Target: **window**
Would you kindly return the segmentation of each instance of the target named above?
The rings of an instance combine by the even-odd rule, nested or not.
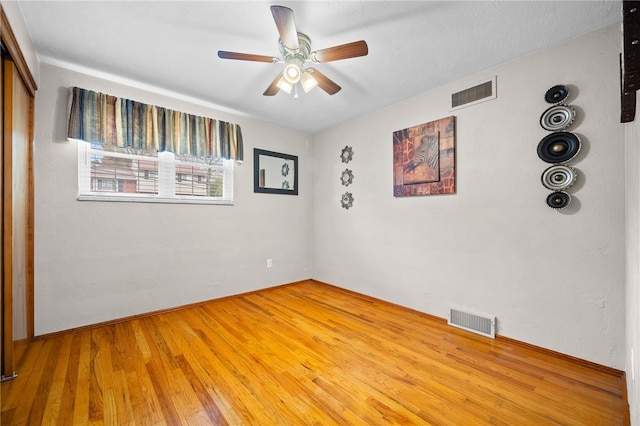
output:
[[[78,141],[78,200],[183,203],[218,204],[233,204],[233,160],[178,156],[169,152],[162,152],[153,156],[130,149],[122,149],[111,146]]]

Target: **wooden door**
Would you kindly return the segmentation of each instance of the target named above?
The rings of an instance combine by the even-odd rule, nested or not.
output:
[[[0,147],[0,214],[2,226],[0,228],[0,301],[2,308],[0,316],[0,377],[5,378],[5,366],[4,319],[5,310],[4,295],[4,201],[4,159],[3,155],[4,149],[4,129],[3,125],[4,121],[4,102],[0,106],[1,115],[0,116],[0,138],[2,142],[2,147]],[[4,64],[0,64],[0,99],[4,100]],[[3,43],[0,43],[0,53],[3,49]]]
[[[2,379],[15,378],[15,366],[25,345],[20,345],[16,351],[16,342],[27,343],[34,335],[33,289],[34,281],[34,193],[33,156],[34,98],[37,87],[1,4],[0,5],[0,46],[2,61],[0,65],[0,93],[2,97],[0,128],[2,147],[0,151],[0,214],[2,218],[0,252],[2,310],[0,317],[1,346],[0,372]]]
[[[15,366],[17,362],[16,342],[25,342],[33,336],[33,291],[33,172],[32,167],[33,157],[32,130],[33,98],[24,83],[13,61],[5,56],[2,61],[3,102],[2,149],[2,265],[2,304],[3,308],[2,321],[2,378],[15,378]]]
[[[17,340],[26,344],[34,334],[33,290],[34,280],[34,195],[33,156],[34,98],[37,87],[1,3],[0,5],[0,44],[2,60],[0,67],[0,85],[2,97],[0,128],[2,136],[2,147],[0,151],[1,192],[0,203],[2,222],[2,236],[0,257],[2,285],[0,291],[2,299],[2,312],[0,316],[1,346],[0,372],[2,379],[15,378],[15,367],[25,345],[16,345]]]
[[[3,109],[2,168],[3,181],[2,188],[2,244],[3,248],[2,269],[2,293],[3,311],[2,316],[3,320],[2,337],[3,346],[2,359],[2,379],[10,378],[15,376],[13,354],[13,305],[12,284],[13,280],[12,239],[11,184],[11,131],[7,124],[11,119],[11,100],[10,77],[7,73],[8,61],[3,55],[2,62]]]

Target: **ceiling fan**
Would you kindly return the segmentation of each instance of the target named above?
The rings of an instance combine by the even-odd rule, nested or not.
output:
[[[292,9],[282,6],[272,5],[270,9],[280,36],[279,45],[282,58],[270,56],[223,51],[218,51],[218,56],[223,59],[227,59],[286,64],[283,72],[279,73],[262,95],[267,96],[273,96],[282,90],[289,94],[294,90],[294,98],[298,99],[297,86],[298,82],[306,93],[318,86],[331,96],[341,90],[340,86],[313,67],[307,69],[303,64],[310,62],[317,64],[368,55],[368,46],[364,40],[357,41],[320,50],[311,51],[311,40],[307,35],[297,31]]]

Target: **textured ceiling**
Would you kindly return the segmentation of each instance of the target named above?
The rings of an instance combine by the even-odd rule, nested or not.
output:
[[[110,74],[124,81],[133,81],[200,100],[223,109],[311,133],[545,47],[617,22],[621,21],[621,1],[474,1],[470,2],[448,1],[310,1],[306,2],[218,1],[107,1],[21,1],[20,6],[41,62]],[[216,51],[225,50],[279,57],[278,34],[269,7],[273,3],[293,8],[298,30],[311,37],[313,51],[362,39],[368,41],[369,56],[316,65],[317,69],[341,86],[341,91],[331,97],[318,88],[296,100],[282,91],[272,98],[261,95],[284,65],[219,59]]]

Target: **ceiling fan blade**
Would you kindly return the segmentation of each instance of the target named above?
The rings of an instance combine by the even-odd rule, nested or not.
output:
[[[278,74],[273,81],[268,87],[263,94],[265,96],[273,96],[277,94],[280,89],[277,85],[278,82],[281,77],[281,74]]]
[[[279,61],[279,59],[274,57],[263,55],[250,54],[234,52],[222,51],[218,51],[218,57],[224,59],[229,59],[240,60],[261,62],[274,63]]]
[[[321,63],[334,61],[356,57],[365,56],[368,54],[368,48],[367,43],[363,40],[353,42],[328,48],[316,51],[311,53],[310,57],[315,62]]]
[[[291,51],[297,51],[299,48],[298,36],[294,16],[293,10],[287,7],[274,5],[270,8],[280,36],[280,39],[284,47]]]
[[[314,68],[307,68],[307,72],[311,74],[318,83],[318,87],[319,87],[330,95],[334,94],[341,90],[341,87],[334,82],[323,74]]]

